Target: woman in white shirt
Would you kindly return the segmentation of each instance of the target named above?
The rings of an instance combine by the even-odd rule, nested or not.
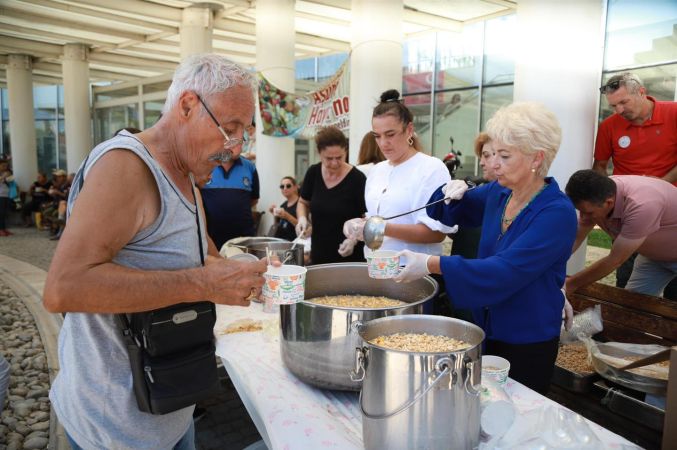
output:
[[[450,181],[449,171],[441,160],[422,153],[414,130],[412,113],[404,104],[397,90],[388,90],[381,95],[380,103],[375,107],[372,117],[372,133],[386,160],[375,165],[369,173],[365,190],[365,198],[367,209],[367,217],[375,215],[387,217],[399,214],[425,205],[433,192],[439,187]],[[442,243],[447,233],[451,233],[452,229],[429,217],[424,209],[408,215],[389,220],[386,224],[382,250],[403,250],[422,251],[437,255],[442,254]],[[362,240],[362,231],[365,222],[365,218],[355,218],[345,223],[344,230],[347,238]],[[365,257],[372,251],[365,247]]]

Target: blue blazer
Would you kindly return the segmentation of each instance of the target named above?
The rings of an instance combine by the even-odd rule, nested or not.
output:
[[[441,203],[426,208],[428,215],[447,225],[482,227],[477,259],[465,259],[459,255],[441,257],[440,263],[447,291],[455,307],[472,309],[476,323],[484,329],[487,338],[514,344],[536,343],[559,337],[564,296],[561,291],[566,275],[566,264],[571,253],[577,229],[577,219],[574,207],[553,178],[548,177],[545,188],[517,217],[505,233],[501,233],[501,217],[511,191],[493,182],[468,191],[460,201],[453,201],[448,205]],[[432,196],[430,202],[444,197],[440,187]]]

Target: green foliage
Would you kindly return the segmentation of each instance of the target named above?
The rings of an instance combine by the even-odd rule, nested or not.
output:
[[[593,229],[588,236],[587,245],[590,246],[598,247],[607,249],[611,249],[612,242],[610,236],[600,229]]]

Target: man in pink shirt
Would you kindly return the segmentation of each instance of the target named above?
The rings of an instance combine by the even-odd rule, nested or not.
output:
[[[572,293],[581,287],[601,279],[619,266],[634,252],[638,253],[631,276],[625,289],[655,296],[661,296],[666,285],[677,276],[677,188],[671,184],[658,178],[629,175],[607,177],[593,170],[580,170],[573,174],[566,186],[565,191],[580,213],[578,231],[573,251],[575,251],[596,224],[612,237],[613,243],[609,254],[566,280],[565,288],[568,293]]]

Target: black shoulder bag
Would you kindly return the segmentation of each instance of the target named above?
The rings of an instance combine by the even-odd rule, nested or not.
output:
[[[214,303],[207,301],[192,303],[182,303],[150,311],[130,314],[115,314],[115,320],[125,340],[133,378],[133,387],[139,410],[154,414],[164,414],[178,410],[215,395],[220,390],[216,364],[213,329],[216,319],[216,312]],[[195,199],[199,249],[202,266],[204,262],[198,204]],[[193,185],[193,197],[196,198]]]

